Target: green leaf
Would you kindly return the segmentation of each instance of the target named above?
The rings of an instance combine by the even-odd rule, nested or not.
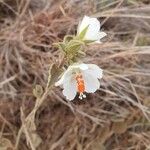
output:
[[[65,44],[63,43],[59,43],[59,48],[64,51],[65,51]]]
[[[65,43],[61,42],[57,42],[59,43],[54,43],[53,45],[58,48],[62,50],[63,51],[65,51]]]
[[[59,65],[53,64],[50,66],[48,80],[47,87],[49,87],[53,85],[58,79],[58,78],[62,72],[62,68],[61,70],[58,66]]]
[[[85,27],[79,35],[79,39],[83,39],[85,36],[87,32],[89,25],[86,27]]]
[[[79,55],[83,57],[86,56],[86,53],[82,51],[77,52],[79,53]]]
[[[41,97],[43,93],[43,89],[42,86],[38,85],[37,84],[33,90],[33,93],[36,98],[40,98]]]
[[[73,55],[77,53],[81,47],[81,46],[85,45],[83,44],[85,43],[79,40],[72,40],[67,44],[66,49],[65,49],[67,54],[72,54]]]
[[[95,42],[97,40],[84,40],[85,44],[89,44]]]
[[[69,53],[67,54],[72,53],[74,52],[72,51],[78,51],[79,47],[80,49],[80,44],[78,43],[74,43],[70,44],[70,45],[66,47],[66,53]]]
[[[63,41],[65,42],[63,43],[67,43],[75,37],[71,35],[67,35],[65,36]]]

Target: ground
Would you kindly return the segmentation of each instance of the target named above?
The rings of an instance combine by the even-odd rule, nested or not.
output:
[[[150,4],[149,0],[19,0],[2,0],[0,3],[0,150],[11,150],[15,149],[22,150],[104,150],[150,150],[150,14]],[[101,81],[101,87],[95,94],[88,94],[86,100],[80,100],[77,96],[73,102],[67,102],[65,98],[62,94],[62,89],[54,86],[48,93],[40,107],[36,111],[34,120],[29,117],[29,121],[25,119],[34,108],[36,99],[33,93],[36,84],[40,84],[43,90],[46,86],[48,77],[49,67],[54,63],[60,61],[60,51],[52,44],[63,40],[64,35],[75,35],[78,23],[84,15],[96,17],[101,21],[101,29],[107,33],[107,37],[103,39],[101,44],[93,44],[86,47],[86,56],[82,61],[86,63],[93,63],[99,65],[104,71],[104,75]],[[25,126],[26,132],[21,131],[22,125]],[[27,122],[32,120],[31,125]]]

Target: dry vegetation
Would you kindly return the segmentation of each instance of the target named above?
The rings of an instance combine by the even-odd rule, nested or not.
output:
[[[150,4],[149,0],[12,0],[0,0],[0,150],[13,150],[16,146],[20,150],[38,149],[39,150],[135,150],[150,150]],[[51,45],[52,43],[61,41],[65,34],[75,34],[78,22],[85,14],[100,18],[102,22],[102,27],[108,35],[100,45],[92,45],[87,48],[87,56],[83,61],[94,63],[100,66],[104,69],[104,77],[101,84],[101,88],[94,94],[89,94],[86,100],[82,101],[77,98],[71,103],[66,102],[59,88],[53,88],[36,114],[35,122],[36,126],[36,132],[35,141],[32,148],[27,142],[27,138],[26,134],[19,135],[18,133],[22,123],[22,118],[28,115],[34,106],[35,102],[35,98],[31,92],[35,84],[41,84],[44,88],[47,82],[48,70],[51,63],[59,60],[59,51]],[[21,110],[24,112],[21,117]]]

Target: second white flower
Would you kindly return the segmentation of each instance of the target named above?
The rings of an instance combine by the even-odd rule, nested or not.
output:
[[[83,64],[76,64],[69,66],[67,70],[64,73],[60,79],[55,85],[58,86],[63,86],[63,95],[69,100],[73,100],[78,92],[79,95],[80,100],[81,99],[86,97],[85,92],[90,93],[94,93],[100,87],[100,83],[98,79],[102,78],[102,72],[103,72],[101,68],[94,64],[87,64],[81,63]]]
[[[82,34],[83,31],[87,28],[86,32],[83,38],[83,40],[88,41],[100,42],[100,38],[101,39],[107,35],[105,32],[100,31],[100,23],[97,18],[93,18],[86,16],[84,16],[83,20],[82,20],[80,24],[79,22],[78,28],[77,35],[81,36],[79,35]]]

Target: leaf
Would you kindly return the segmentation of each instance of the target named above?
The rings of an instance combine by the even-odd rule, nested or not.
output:
[[[67,35],[63,38],[65,39],[63,40],[65,44],[67,43],[75,37],[71,35]]]
[[[79,47],[80,49],[81,43],[79,43],[72,41],[72,43],[69,43],[71,44],[66,47],[66,51],[67,53],[71,53],[71,52],[76,50],[77,52]]]
[[[0,138],[0,150],[6,150],[10,149],[11,150],[11,147],[13,150],[13,148],[12,144],[10,140],[6,138]]]
[[[79,55],[83,57],[84,56],[86,56],[86,53],[82,51],[77,52],[79,53]]]
[[[124,121],[120,121],[118,122],[114,122],[112,126],[112,131],[113,129],[114,133],[122,134],[123,133],[127,130],[127,123]]]
[[[62,50],[63,51],[65,51],[65,43],[61,42],[57,42],[59,43],[54,43],[53,45],[58,48]]]
[[[42,140],[38,134],[33,132],[33,131],[30,130],[30,138],[31,136],[32,143],[36,149],[42,142]],[[30,145],[29,141],[27,141],[27,145]]]
[[[43,89],[42,86],[38,85],[37,84],[33,90],[33,93],[35,97],[40,98],[41,97],[43,93]]]
[[[97,40],[84,40],[85,43],[88,44],[95,42]]]
[[[50,66],[48,80],[47,87],[49,87],[53,85],[58,79],[58,78],[62,72],[62,68],[61,70],[56,64],[53,64]]]
[[[63,43],[59,43],[59,48],[64,51],[65,51],[65,44]]]
[[[26,137],[27,145],[31,146],[32,150],[33,148],[35,149],[41,144],[42,140],[38,134],[36,132],[35,117],[35,112],[29,114],[31,115],[27,116],[29,117],[25,119],[25,118],[22,108],[21,109],[21,118],[23,126],[23,131]]]
[[[86,27],[85,27],[79,35],[79,39],[83,39],[85,36],[87,32],[89,25]]]
[[[75,47],[79,47],[85,44],[85,43],[79,40],[74,40],[76,39],[72,40],[66,45],[66,50],[65,48],[66,52],[72,51],[72,49],[78,49]]]
[[[83,51],[83,47],[85,43],[79,40],[71,40],[67,45],[65,51],[66,49],[66,55],[68,59],[69,57],[69,61],[71,61],[78,56],[80,56],[79,53],[79,52]]]
[[[32,137],[31,135],[32,139],[33,144],[34,143],[35,148],[37,148],[42,142],[42,140],[38,134],[34,133],[32,133]]]

